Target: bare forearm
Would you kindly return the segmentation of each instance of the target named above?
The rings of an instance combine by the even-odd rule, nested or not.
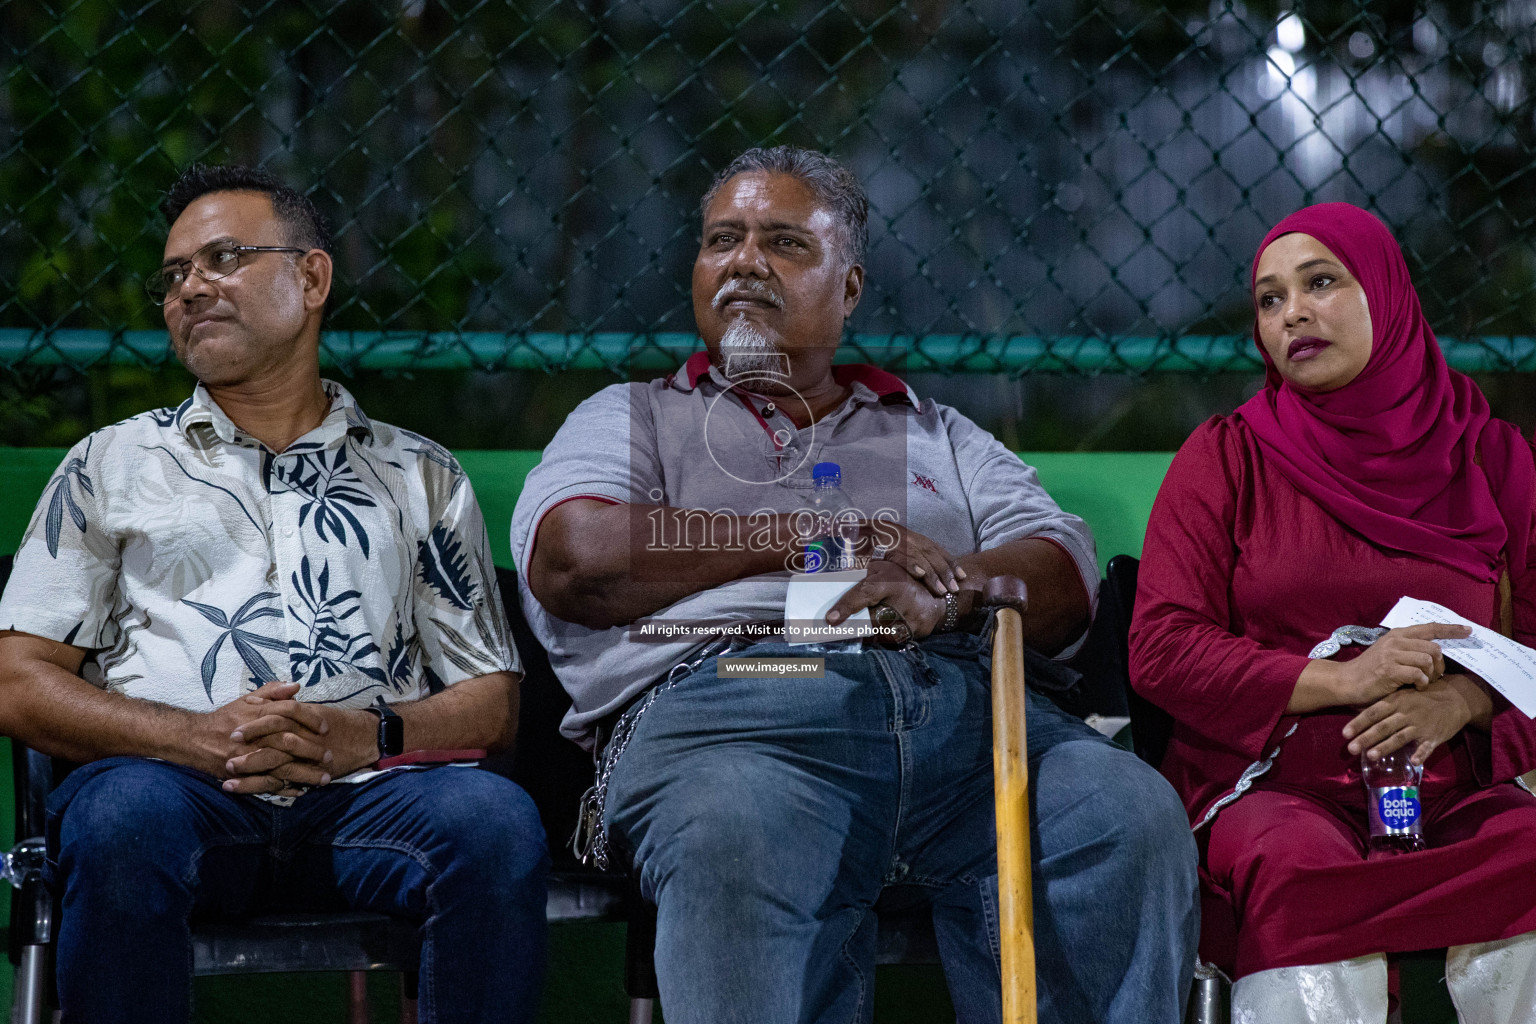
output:
[[[742,578],[784,570],[794,547],[789,515],[753,516],[705,515],[695,510],[639,505],[604,505],[594,502],[572,502],[551,512],[540,529],[530,567],[530,587],[541,604],[557,617],[596,629],[631,623],[693,594]]]
[[[460,682],[422,700],[392,706],[404,721],[404,736],[406,749],[483,749],[495,751],[510,745],[516,736],[518,716],[518,677],[508,673],[497,673]],[[368,715],[368,721],[376,726],[375,716]]]
[[[216,756],[200,749],[195,742],[200,716],[196,713],[99,689],[73,673],[45,661],[6,665],[0,672],[0,730],[51,756],[81,762],[122,755],[162,758],[217,774],[219,766]]]
[[[518,677],[510,673],[496,673],[459,682],[421,700],[390,704],[390,708],[402,718],[404,750],[456,750],[479,749],[494,751],[508,746],[516,736],[518,713]],[[334,757],[329,765],[337,779],[375,764],[379,760],[378,716],[360,708],[323,707],[322,712],[327,724],[323,732]]]
[[[1030,646],[1046,654],[1054,654],[1076,639],[1089,625],[1090,609],[1083,581],[1074,561],[1059,545],[1043,539],[1023,539],[959,558],[968,579],[979,580],[998,575],[1015,575],[1026,583],[1028,603],[1024,617],[1024,637]]]
[[[1344,665],[1327,659],[1316,659],[1309,662],[1300,675],[1285,710],[1287,714],[1302,714],[1333,707],[1348,706],[1343,694]]]
[[[1466,636],[1467,628],[1456,624],[1426,623],[1387,631],[1352,660],[1312,659],[1300,674],[1286,706],[1286,713],[1301,714],[1333,707],[1363,708],[1407,686],[1422,690],[1442,679],[1446,668],[1438,641]],[[1457,686],[1464,686],[1471,710],[1476,717],[1482,703],[1487,703],[1486,713],[1491,717],[1491,699],[1472,679],[1463,676]]]

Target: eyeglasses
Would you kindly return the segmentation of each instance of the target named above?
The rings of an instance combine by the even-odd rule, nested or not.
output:
[[[169,263],[153,272],[144,282],[145,291],[158,303],[163,304],[178,294],[190,271],[194,271],[206,281],[215,281],[226,277],[241,267],[243,254],[265,252],[306,253],[308,249],[292,247],[240,245],[225,241],[216,241],[198,250],[189,258]]]

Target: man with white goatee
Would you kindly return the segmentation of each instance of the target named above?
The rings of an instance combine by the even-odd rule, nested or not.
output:
[[[528,617],[574,703],[564,731],[602,756],[587,817],[598,856],[629,866],[659,913],[655,964],[669,1022],[863,1022],[872,1014],[877,898],[930,905],[952,998],[960,1021],[1000,1021],[989,672],[980,589],[992,575],[1018,576],[1027,583],[1026,641],[1045,657],[1071,654],[1089,625],[1098,580],[1092,538],[1083,521],[1060,510],[1021,461],[975,424],[874,366],[832,364],[864,285],[867,199],[851,172],[819,153],[785,147],[742,153],[706,193],[691,292],[704,350],[663,381],[610,386],[571,414],[526,482],[511,529]],[[1181,1020],[1197,934],[1195,848],[1174,791],[1149,767],[1034,693],[1027,694],[1035,833],[1032,837],[1041,1020],[1144,1023]],[[871,617],[880,639],[836,639],[812,649],[795,643],[790,570],[803,567],[806,509],[827,463],[837,463],[843,489],[865,521],[859,554],[868,572],[824,616],[831,627]],[[819,658],[815,679],[738,662]]]

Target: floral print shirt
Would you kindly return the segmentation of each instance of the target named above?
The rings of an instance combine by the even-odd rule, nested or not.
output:
[[[0,606],[0,626],[90,649],[84,678],[106,689],[195,711],[209,711],[273,679],[300,682],[302,700],[350,706],[412,700],[467,678],[520,669],[499,595],[484,521],[465,472],[447,450],[415,433],[368,420],[346,389],[326,380],[331,407],[323,423],[278,454],[237,428],[200,385],[182,406],[146,412],[95,432],[74,446],[47,487],[18,550]]]

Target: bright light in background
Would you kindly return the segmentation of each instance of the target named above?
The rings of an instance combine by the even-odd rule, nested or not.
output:
[[[1296,69],[1295,60],[1291,53],[1275,45],[1268,50],[1265,71],[1258,84],[1260,94],[1266,99],[1274,99],[1287,90]]]
[[[1296,13],[1292,12],[1284,16],[1279,22],[1276,29],[1276,40],[1279,47],[1290,53],[1294,53],[1301,50],[1305,46],[1306,35],[1304,26],[1300,18]]]
[[[1280,111],[1291,123],[1291,131],[1297,142],[1293,158],[1305,176],[1316,179],[1330,158],[1328,141],[1322,132],[1317,102],[1318,74],[1315,64],[1309,61],[1302,67],[1301,54],[1307,43],[1307,30],[1298,13],[1291,11],[1282,15],[1276,23],[1274,41],[1265,54],[1264,69],[1257,82],[1258,93],[1265,99],[1278,101]],[[1374,44],[1362,33],[1356,33],[1362,36],[1368,53],[1374,52]],[[1351,39],[1351,46],[1360,45]]]
[[[1415,48],[1424,54],[1432,56],[1438,55],[1444,51],[1445,47],[1444,40],[1435,23],[1428,15],[1419,17],[1414,23],[1412,33]]]

